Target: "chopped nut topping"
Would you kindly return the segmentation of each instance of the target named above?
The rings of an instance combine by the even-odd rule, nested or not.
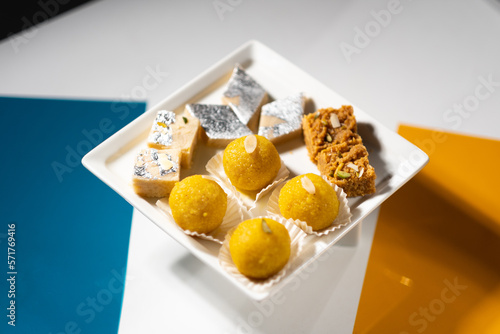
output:
[[[173,166],[172,160],[171,162],[168,158],[167,156],[161,155],[158,160],[158,161],[161,165],[163,169],[167,171],[171,169]]]
[[[341,162],[340,163],[337,167],[334,174],[334,177],[337,178],[337,175],[340,170],[341,172],[342,167],[343,169],[344,164],[345,163]]]
[[[337,173],[337,177],[343,179],[348,178],[352,175],[350,173],[342,171],[340,171]]]
[[[250,135],[246,137],[244,141],[244,146],[247,153],[250,154],[254,152],[257,146],[257,138],[254,136],[256,135]]]
[[[309,194],[314,195],[315,193],[315,187],[312,181],[306,176],[305,176],[301,178],[301,182],[302,186]]]
[[[338,117],[335,113],[332,113],[330,116],[330,122],[333,128],[337,128],[340,127],[340,123]]]
[[[357,172],[359,171],[358,166],[351,162],[349,162],[346,166],[356,171]]]
[[[272,231],[266,222],[265,219],[262,219],[262,228],[265,233],[270,234],[272,233]]]
[[[365,169],[363,167],[360,172],[358,177],[361,178],[363,174]]]

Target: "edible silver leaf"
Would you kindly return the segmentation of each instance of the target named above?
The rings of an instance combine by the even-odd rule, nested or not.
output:
[[[248,124],[248,123],[266,95],[266,91],[252,78],[238,65],[236,65],[229,81],[227,89],[223,94],[225,97],[230,98],[239,97],[239,104],[229,103],[238,117],[244,124]]]
[[[283,122],[269,126],[259,126],[258,134],[270,139],[289,134],[301,128],[301,123],[304,110],[303,107],[303,100],[304,98],[302,93],[297,93],[284,98],[267,104],[262,107],[261,116],[261,120],[263,116],[275,117]]]
[[[159,145],[168,146],[172,145],[173,140],[171,124],[175,123],[176,120],[175,117],[176,116],[174,112],[165,110],[160,110],[157,114],[149,136],[148,141]],[[159,125],[164,123],[165,127],[161,125]]]
[[[156,149],[147,149],[140,152],[136,159],[136,163],[134,166],[134,175],[149,179],[155,180],[158,179],[157,177],[152,175],[148,170],[152,164],[158,166],[161,177],[170,173],[174,173],[178,171],[179,165],[172,159],[171,155],[165,153],[161,153]],[[172,167],[167,170],[163,168],[163,167],[159,160],[159,154],[165,154],[168,160],[172,162]],[[149,156],[149,159],[145,159],[145,156]]]
[[[185,107],[191,114],[199,119],[201,125],[210,139],[227,139],[232,140],[244,136],[252,134],[251,130],[246,125],[241,122],[233,111],[229,106],[223,105],[197,104],[190,104]]]

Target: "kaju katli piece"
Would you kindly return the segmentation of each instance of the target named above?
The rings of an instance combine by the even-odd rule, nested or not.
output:
[[[247,125],[252,131],[257,131],[261,107],[268,101],[268,95],[264,88],[260,85],[250,76],[246,72],[240,65],[236,65],[230,78],[226,89],[223,94],[222,99],[223,104],[229,105],[243,124]]]
[[[188,104],[186,107],[186,111],[193,116],[199,119],[201,126],[203,130],[202,133],[206,140],[209,146],[224,147],[234,139],[252,134],[252,131],[244,124],[240,121],[234,112],[229,106],[223,105],[201,104]]]

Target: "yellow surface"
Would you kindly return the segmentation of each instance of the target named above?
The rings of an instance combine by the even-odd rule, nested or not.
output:
[[[178,225],[185,230],[201,233],[208,233],[216,229],[222,222],[226,212],[227,206],[227,195],[221,187],[215,181],[203,178],[201,175],[194,175],[184,179],[176,184],[171,193],[169,199],[169,203],[172,213],[173,218]]]
[[[254,191],[262,189],[273,181],[277,175],[281,166],[281,159],[275,147],[269,140],[262,136],[256,135],[257,141],[257,145],[255,149],[252,153],[247,153],[244,144],[245,136],[230,142],[224,151],[223,160],[223,164],[224,170],[233,185],[238,188],[243,190]]]
[[[353,333],[475,333],[500,333],[500,202],[499,198],[500,180],[496,169],[500,164],[500,141],[491,140],[435,131],[407,126],[400,126],[399,133],[424,150],[430,156],[430,162],[419,174],[381,206]]]
[[[290,255],[291,241],[288,231],[285,226],[274,220],[267,218],[256,218],[245,221],[238,225],[234,232],[231,236],[229,244],[231,256],[237,268],[242,274],[252,278],[263,279],[267,278],[279,272],[287,263]]]
[[[339,203],[335,190],[321,177],[315,174],[310,173],[303,175],[297,176],[287,182],[280,192],[279,199],[279,206],[281,214],[286,218],[298,219],[304,221],[316,231],[330,226],[338,215]],[[315,190],[314,194],[309,193],[303,186],[301,181],[304,176],[311,180]]]

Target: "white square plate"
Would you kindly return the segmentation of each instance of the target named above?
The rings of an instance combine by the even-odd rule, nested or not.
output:
[[[162,212],[155,205],[156,199],[145,199],[135,194],[131,185],[134,158],[139,150],[146,147],[146,139],[157,111],[163,109],[183,112],[186,103],[211,103],[220,104],[220,98],[235,64],[240,63],[251,76],[265,88],[273,99],[278,99],[297,92],[304,92],[312,101],[306,112],[325,107],[337,108],[343,105],[352,104],[273,51],[257,41],[249,41],[119,131],[90,152],[82,159],[83,165],[168,234],[184,246],[202,261],[219,272],[253,299],[259,300],[265,298],[276,289],[280,288],[301,271],[306,265],[314,260],[346,234],[364,218],[412,177],[428,162],[428,157],[418,148],[394,132],[383,126],[367,113],[353,105],[359,132],[370,155],[370,162],[377,172],[376,193],[368,196],[351,198],[349,204],[353,217],[349,225],[313,241],[307,237],[304,246],[304,251],[283,280],[276,285],[264,291],[256,292],[248,289],[219,267],[218,257],[220,245],[188,236]],[[290,173],[290,177],[310,172],[319,174],[317,168],[309,159],[302,139],[297,139],[276,146]],[[205,167],[207,161],[220,150],[199,144],[195,156],[193,169],[181,171],[181,178],[194,174],[207,174]]]

